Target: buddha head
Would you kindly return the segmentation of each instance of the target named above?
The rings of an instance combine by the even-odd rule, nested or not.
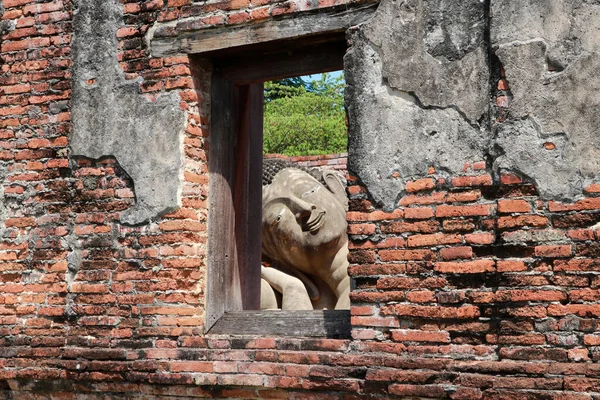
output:
[[[277,160],[275,167],[266,160],[264,169],[270,176],[263,180],[262,217],[262,233],[263,253],[273,259],[306,273],[320,275],[314,268],[326,269],[338,252],[347,245],[346,224],[346,216],[347,200],[344,187],[338,175],[332,171],[320,172],[320,176],[314,177],[306,171]]]

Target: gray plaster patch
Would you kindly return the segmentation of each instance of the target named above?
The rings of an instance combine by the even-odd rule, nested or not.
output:
[[[121,221],[130,224],[140,224],[177,208],[180,204],[182,181],[183,133],[185,129],[186,115],[179,107],[180,100],[177,92],[159,96],[154,103],[142,95],[139,90],[139,81],[127,81],[117,59],[117,29],[123,25],[123,9],[119,0],[80,0],[74,13],[73,66],[73,88],[72,111],[73,127],[70,143],[73,156],[81,156],[97,159],[107,156],[114,156],[134,182],[136,205],[122,214]]]
[[[424,4],[426,17],[425,22],[426,26],[425,37],[426,48],[428,53],[435,57],[442,57],[452,61],[461,59],[467,54],[480,48],[485,39],[484,34],[485,16],[484,3],[480,1],[429,0]]]
[[[489,93],[489,70],[487,60],[487,47],[484,34],[486,26],[484,9],[485,3],[479,0],[437,0],[433,1],[415,0],[396,1],[392,0],[383,0],[373,18],[361,27],[365,37],[382,51],[382,75],[392,87],[401,91],[415,93],[424,106],[444,107],[453,107],[462,113],[474,124],[487,114]]]
[[[1,19],[0,22],[0,35],[5,35],[15,29],[15,25],[16,25],[14,21],[10,20]],[[3,2],[0,2],[0,17],[4,14],[5,8]],[[1,39],[0,42],[1,44]]]
[[[426,176],[431,165],[441,174],[454,174],[462,172],[465,163],[483,160],[490,143],[490,134],[487,123],[479,125],[479,120],[486,122],[489,99],[489,76],[483,32],[485,27],[484,14],[479,1],[451,2],[441,1],[433,2],[446,8],[454,8],[460,16],[457,28],[444,19],[448,16],[435,10],[435,5],[419,0],[396,1],[384,0],[371,20],[348,34],[351,44],[344,61],[347,84],[346,101],[349,118],[349,169],[361,179],[375,200],[387,209],[393,209],[405,188],[405,180]],[[439,35],[431,32],[440,30]]]
[[[353,33],[352,44],[345,58],[345,69],[348,85],[346,89],[346,101],[350,121],[349,136],[349,170],[356,174],[367,187],[373,198],[388,210],[397,207],[397,200],[405,188],[404,182],[412,177],[427,176],[429,166],[434,166],[438,172],[457,173],[463,170],[465,163],[483,159],[489,143],[489,134],[465,119],[463,114],[452,108],[424,108],[413,95],[391,88],[383,77],[381,51],[359,31]]]
[[[497,125],[498,135],[497,143],[502,153],[496,160],[497,166],[525,175],[532,179],[543,197],[564,200],[573,200],[580,196],[584,188],[600,174],[600,95],[600,76],[597,71],[600,66],[600,3],[592,0],[525,0],[519,1],[497,0],[492,2],[492,16],[491,35],[496,54],[504,67],[513,97],[509,110],[509,118],[507,122]],[[543,143],[553,143],[555,150],[547,150]]]

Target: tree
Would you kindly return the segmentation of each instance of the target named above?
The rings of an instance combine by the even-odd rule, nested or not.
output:
[[[301,77],[265,83],[265,111],[263,153],[281,153],[289,156],[298,155],[309,155],[339,153],[347,151],[347,137],[346,120],[343,97],[343,92],[345,84],[343,76],[335,77],[325,72],[318,80],[308,81]]]

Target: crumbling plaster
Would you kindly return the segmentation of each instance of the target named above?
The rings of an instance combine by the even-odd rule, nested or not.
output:
[[[539,0],[507,1],[407,0],[403,1],[383,0],[372,19],[349,33],[351,46],[345,60],[348,88],[346,96],[350,121],[349,144],[349,168],[367,187],[374,200],[388,209],[394,208],[404,189],[403,180],[426,176],[431,165],[441,175],[459,173],[467,163],[486,159],[495,177],[504,169],[532,179],[542,196],[547,199],[575,200],[599,173],[600,145],[597,139],[600,122],[600,78],[596,71],[600,62],[600,3],[595,0]],[[513,95],[507,120],[494,122],[495,85],[500,76],[493,76],[496,57],[503,66]]]
[[[388,209],[394,208],[408,178],[426,176],[431,165],[439,172],[451,174],[461,173],[465,163],[484,159],[491,138],[487,121],[487,110],[489,102],[489,81],[483,5],[479,0],[426,2],[422,0],[410,0],[399,2],[384,0],[371,20],[349,34],[351,46],[344,60],[347,80],[346,102],[350,119],[349,140],[349,169],[360,177],[375,200]],[[447,23],[446,19],[457,13],[456,25]],[[454,10],[447,15],[439,10]]]
[[[4,35],[15,29],[15,25],[16,25],[14,21],[9,19],[3,19],[1,20],[0,21],[0,35]],[[0,2],[0,15],[1,17],[4,13],[5,9],[3,2]],[[0,42],[1,44],[1,39]]]
[[[502,170],[513,171],[532,180],[544,198],[575,200],[597,175],[600,149],[597,140],[600,78],[594,71],[600,60],[600,4],[595,0],[525,0],[518,2],[503,0],[434,0],[383,0],[371,20],[348,33],[351,45],[345,60],[348,88],[346,94],[350,121],[349,168],[366,185],[374,199],[388,209],[393,208],[404,190],[404,180],[426,176],[432,165],[440,175],[460,173],[467,162],[487,160],[495,177]],[[144,222],[178,206],[181,188],[182,141],[185,119],[176,94],[162,95],[154,103],[139,93],[139,81],[126,81],[117,61],[116,30],[122,25],[123,13],[120,2],[80,0],[74,16],[74,66],[72,155],[94,158],[114,156],[135,182],[136,205],[122,215],[123,222],[135,224]],[[513,97],[508,118],[500,123],[493,122],[494,88],[489,85],[497,80],[490,65],[495,57],[503,64]]]
[[[178,94],[174,92],[160,96],[152,102],[139,91],[140,80],[127,81],[117,59],[117,29],[123,25],[123,10],[120,0],[78,0],[78,8],[74,11],[73,68],[73,87],[72,110],[73,127],[70,143],[72,156],[82,156],[95,159],[113,156],[133,180],[136,199],[135,206],[125,211],[121,218],[122,222],[130,224],[140,224],[177,208],[180,204],[182,181],[183,133],[185,129],[186,116],[179,106],[180,102]]]
[[[499,155],[494,166],[518,172],[532,179],[543,197],[568,200],[576,198],[588,184],[592,182],[600,170],[600,95],[600,77],[597,70],[600,65],[600,2],[592,0],[524,0],[517,2],[494,0],[492,4],[492,43],[495,53],[504,67],[513,97],[507,122],[496,124]]]

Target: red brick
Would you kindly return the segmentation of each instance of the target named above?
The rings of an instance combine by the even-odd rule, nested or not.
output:
[[[412,232],[427,233],[431,233],[435,232],[439,230],[439,222],[435,221],[427,221],[411,222],[397,221],[385,225],[381,225],[381,231],[385,233],[399,233]]]
[[[412,305],[389,305],[381,308],[381,313],[384,315],[396,315],[400,317],[410,317],[431,318],[436,319],[440,318],[445,319],[469,319],[479,317],[480,312],[478,307],[470,305],[459,307],[423,306]]]
[[[19,227],[19,228],[36,226],[36,221],[34,218],[26,217],[21,217],[19,218],[8,218],[5,222],[5,226],[8,227]]]
[[[584,344],[588,346],[600,346],[600,335],[599,335],[588,334],[584,335]]]
[[[380,327],[399,327],[399,323],[397,317],[389,317],[367,316],[351,316],[351,326]]]
[[[460,247],[454,247],[444,248],[440,250],[440,254],[441,258],[445,260],[464,259],[469,259],[473,257],[473,252],[471,247],[467,246],[462,246]]]
[[[475,233],[471,234],[466,234],[465,237],[465,241],[470,244],[479,245],[492,244],[494,241],[494,236],[490,233]]]
[[[439,331],[433,332],[424,331],[420,330],[392,330],[392,339],[397,342],[403,342],[407,341],[414,342],[427,342],[450,343],[450,336],[448,332]]]
[[[592,210],[596,210],[600,209],[600,197],[593,197],[591,198],[587,198],[576,202],[572,204],[564,204],[553,201],[550,201],[548,204],[549,210],[552,212],[573,211]]]
[[[483,216],[488,216],[493,209],[493,205],[472,205],[458,206],[440,205],[436,207],[436,217],[440,218],[453,217]]]
[[[573,229],[575,230],[571,230],[567,231],[567,233],[568,237],[572,239],[577,241],[581,241],[594,240],[595,238],[595,233],[593,230],[585,229]]]
[[[462,243],[462,235],[451,234],[435,233],[437,234],[423,235],[415,235],[409,236],[408,241],[408,246],[411,247],[433,246],[437,245]]]
[[[538,257],[567,257],[572,255],[573,250],[571,245],[545,245],[541,246],[535,246],[535,255]]]
[[[413,193],[421,191],[426,191],[435,188],[435,183],[434,179],[430,178],[421,179],[414,181],[410,181],[406,183],[406,192]]]
[[[347,217],[348,221],[372,221],[393,220],[401,218],[404,216],[403,210],[397,209],[390,213],[385,212],[381,211],[375,211],[367,213],[365,212],[348,212]]]
[[[520,227],[530,226],[535,227],[542,227],[548,225],[548,218],[543,216],[535,215],[525,215],[521,216],[516,216],[502,217],[498,218],[498,227],[502,229]]]
[[[500,272],[520,272],[525,271],[528,269],[524,262],[523,261],[503,260],[498,260],[497,263],[497,271]]]
[[[456,187],[461,187],[484,186],[488,186],[492,184],[492,179],[490,175],[486,174],[487,175],[471,176],[457,177],[452,179],[452,185]]]
[[[498,211],[501,213],[526,213],[531,212],[531,206],[527,201],[523,200],[498,200]]]
[[[570,260],[558,260],[554,262],[554,271],[600,271],[600,260],[596,259],[572,259]]]
[[[589,350],[584,348],[577,348],[575,349],[569,349],[568,354],[569,361],[570,360],[577,362],[580,362],[589,361]]]
[[[373,224],[352,224],[348,225],[348,234],[353,235],[371,235],[375,233],[376,226]]]
[[[434,264],[434,270],[438,272],[445,273],[474,273],[493,272],[495,269],[495,262],[492,260],[475,260],[477,261],[459,262],[438,262]]]
[[[447,192],[436,192],[429,195],[411,195],[405,196],[400,200],[399,204],[402,206],[407,206],[415,204],[422,204],[422,205],[443,203],[446,199]]]
[[[446,200],[447,203],[462,202],[473,202],[479,200],[481,197],[481,190],[469,190],[467,191],[452,192],[448,193]]]
[[[373,306],[352,306],[351,309],[351,315],[355,315],[368,316],[373,315],[376,313],[377,309]]]
[[[473,231],[475,227],[474,223],[469,220],[462,220],[459,219],[455,220],[443,220],[443,230],[451,232],[466,232]]]
[[[424,260],[431,260],[433,257],[433,253],[429,250],[380,250],[378,254],[380,259],[385,262],[394,261]]]
[[[591,193],[600,193],[600,184],[598,183],[592,183],[594,184],[590,184],[585,190],[586,192]]]
[[[407,292],[406,295],[406,299],[408,302],[415,303],[427,303],[434,302],[435,300],[434,294],[432,291],[426,290],[422,290],[420,291],[415,291]]]
[[[427,207],[423,207],[421,208],[407,208],[404,210],[405,218],[408,219],[428,219],[433,217],[434,216],[434,212],[432,208]]]
[[[495,300],[499,302],[517,302],[521,301],[542,302],[548,302],[563,301],[567,299],[567,296],[565,292],[553,290],[498,290],[495,296]]]
[[[392,278],[382,278],[378,279],[377,284],[377,289],[387,290],[392,289],[405,289],[426,288],[430,289],[435,288],[439,288],[444,287],[447,283],[444,278],[433,277],[427,278],[422,280],[418,278],[406,277],[396,277]]]
[[[569,299],[571,302],[590,301],[595,302],[600,300],[600,290],[585,288],[587,289],[575,290],[571,290],[569,293]]]
[[[574,314],[583,317],[600,317],[600,304],[568,304],[566,305],[552,304],[547,307],[548,315],[553,316],[562,316],[570,314]]]

